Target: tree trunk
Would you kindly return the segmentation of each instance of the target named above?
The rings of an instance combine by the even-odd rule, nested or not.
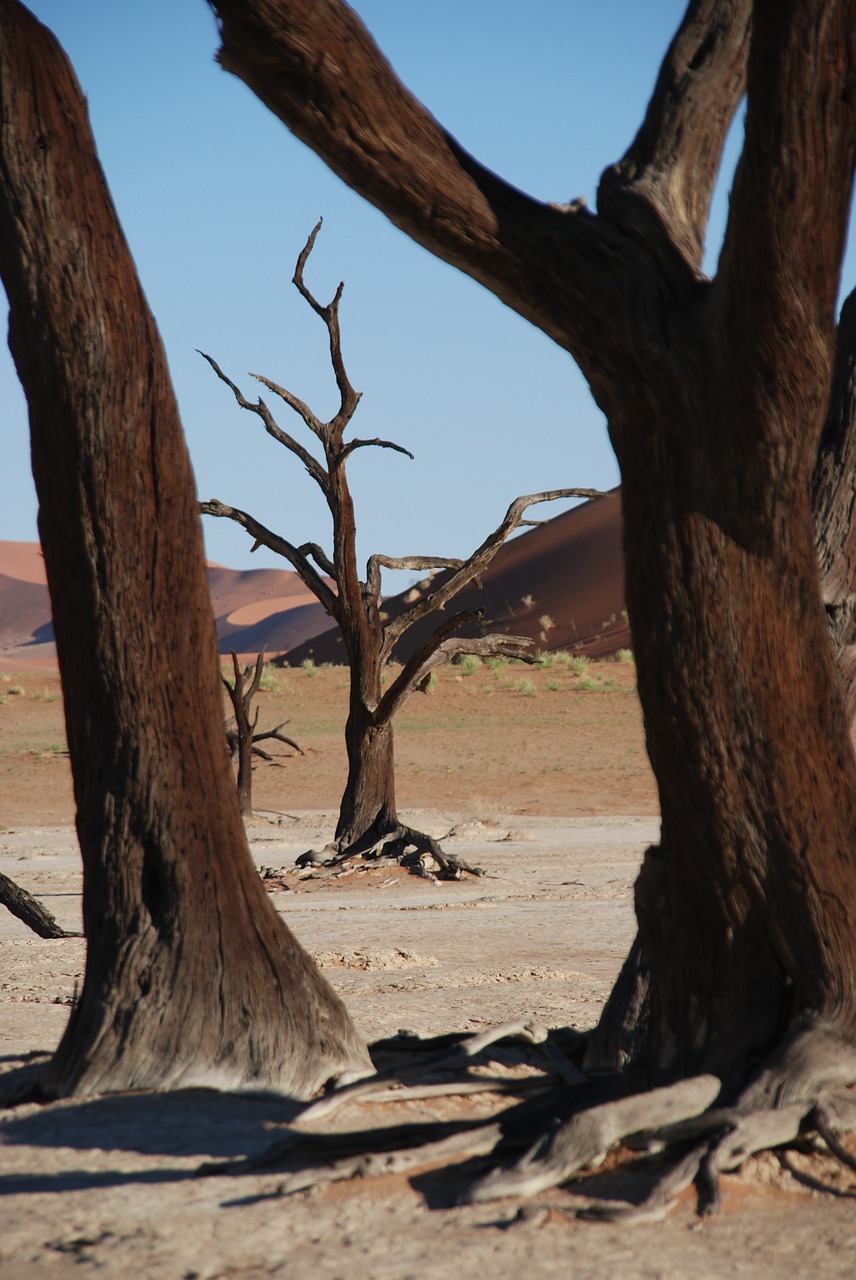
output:
[[[366,606],[357,591],[353,592],[355,603],[351,608],[347,592],[341,594],[343,612],[343,632],[350,665],[349,712],[345,732],[348,763],[348,778],[341,802],[335,840],[343,850],[371,834],[380,837],[398,825],[395,797],[393,730],[391,719],[377,725],[375,714],[382,695],[380,652],[382,629],[379,621],[365,612],[366,608],[376,615],[377,605],[370,602]]]
[[[219,670],[193,480],[160,339],[144,299],[98,165],[80,90],[55,40],[14,0],[0,0],[0,117],[3,123],[0,180],[0,266],[11,304],[10,345],[28,398],[39,515],[61,671],[84,876],[83,910],[88,959],[83,991],[42,1085],[47,1095],[186,1085],[271,1087],[305,1096],[342,1068],[368,1065],[367,1055],[343,1006],[272,908],[249,855],[223,742]]]
[[[856,472],[856,295],[855,291],[846,300],[840,315],[830,408],[823,431],[812,486],[812,506],[820,565],[823,598],[833,643],[836,665],[848,722],[852,727],[856,718],[856,497],[853,492]]]
[[[856,1013],[856,934],[847,920],[856,897],[856,765],[833,669],[821,598],[808,493],[830,386],[833,315],[851,191],[856,137],[856,6],[852,0],[692,0],[662,67],[643,125],[625,156],[602,176],[595,217],[580,203],[547,206],[510,187],[463,150],[401,85],[350,8],[331,0],[322,9],[306,0],[212,0],[223,25],[220,59],[345,179],[420,243],[480,281],[575,356],[608,420],[622,472],[627,594],[649,750],[661,796],[662,844],[648,855],[637,887],[642,963],[650,971],[650,1001],[639,1004],[639,984],[629,971],[625,988],[639,1008],[649,1008],[648,1059],[655,1077],[709,1068],[738,1074],[788,1029],[820,1021],[853,1042]],[[728,227],[716,279],[701,274],[705,225],[724,139],[745,87],[747,99],[746,141],[731,193]]]
[[[376,832],[378,838],[398,825],[395,797],[394,774],[393,729],[391,721],[379,726],[374,725],[370,711],[357,699],[352,702],[345,733],[349,767],[346,787],[342,798],[336,832],[336,842],[344,849],[371,832]]]
[[[856,781],[849,737],[833,675],[818,586],[808,498],[785,505],[773,490],[746,492],[744,514],[715,497],[748,482],[746,467],[738,474],[724,440],[728,424],[722,423],[709,451],[681,458],[666,436],[623,490],[628,599],[649,753],[658,782],[662,819],[661,845],[649,850],[635,889],[641,948],[650,978],[647,1057],[654,1078],[707,1071],[726,1074],[772,1044],[796,1020],[821,1016],[852,1036],[856,999],[856,955],[850,905],[856,898]],[[656,559],[648,553],[653,539],[662,550]],[[647,420],[655,440],[654,409]]]

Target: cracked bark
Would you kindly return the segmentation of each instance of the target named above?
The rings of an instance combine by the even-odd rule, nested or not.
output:
[[[668,53],[642,127],[626,156],[602,176],[596,216],[579,205],[546,206],[511,187],[465,152],[400,84],[352,10],[337,2],[213,0],[222,27],[220,61],[347,181],[417,241],[484,284],[575,356],[605,414],[621,468],[628,604],[649,752],[661,795],[662,839],[643,867],[636,893],[643,958],[652,982],[638,1050],[654,1080],[706,1072],[736,1074],[803,1020],[834,1024],[845,1038],[856,1034],[856,939],[848,922],[856,896],[856,767],[832,662],[821,596],[808,491],[829,396],[836,298],[856,149],[856,8],[852,1],[799,0],[783,8],[769,0],[693,0]],[[704,228],[725,135],[745,89],[747,100],[745,140],[717,276],[711,281],[700,270]]]
[[[39,1081],[42,1096],[186,1085],[272,1087],[303,1097],[344,1068],[366,1066],[367,1054],[342,1004],[272,908],[249,855],[225,751],[218,663],[193,480],[160,340],[99,169],[81,91],[54,37],[14,0],[0,0],[0,268],[10,301],[10,345],[28,400],[39,517],[63,688],[84,880],[83,911],[87,958],[83,989],[56,1054]]]

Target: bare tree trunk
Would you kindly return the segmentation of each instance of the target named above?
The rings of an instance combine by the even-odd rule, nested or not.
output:
[[[80,90],[55,40],[14,0],[0,0],[0,266],[11,304],[10,345],[28,397],[39,515],[62,679],[84,875],[83,909],[88,958],[82,994],[42,1085],[47,1095],[182,1085],[260,1086],[305,1096],[342,1068],[367,1065],[368,1058],[345,1009],[272,908],[250,858],[224,748],[219,671],[192,475],[161,345],[100,172]]]
[[[232,655],[234,684],[223,678],[233,709],[236,727],[238,762],[237,788],[241,815],[245,818],[252,818],[252,760],[255,723],[251,724],[249,714],[252,700],[259,687],[264,663],[264,653],[258,654],[255,668],[241,669],[237,655],[233,649]],[[252,674],[249,688],[245,688],[245,680]]]
[[[856,1033],[856,937],[850,919],[856,895],[856,766],[833,669],[821,598],[808,494],[830,383],[834,309],[856,151],[856,100],[848,80],[856,60],[855,0],[692,0],[661,70],[644,122],[626,155],[602,176],[595,217],[580,203],[546,206],[509,186],[464,151],[399,83],[353,12],[335,0],[266,0],[266,4],[212,0],[222,23],[221,65],[236,74],[339,174],[416,240],[480,281],[574,355],[607,417],[622,471],[628,603],[649,749],[662,800],[662,841],[647,859],[636,889],[643,965],[650,970],[648,1060],[655,1077],[710,1067],[737,1074],[790,1030],[826,1026],[852,1044]],[[746,141],[733,188],[725,243],[715,281],[701,274],[705,224],[724,139],[745,86],[748,99]]]
[[[852,727],[856,718],[856,494],[853,487],[856,470],[856,295],[855,291],[846,299],[839,321],[831,401],[821,440],[812,486],[812,505],[820,564],[823,598],[833,642],[836,665],[848,722]]]
[[[395,798],[394,773],[393,728],[391,721],[376,727],[368,709],[358,701],[351,707],[345,734],[349,766],[346,786],[342,798],[336,830],[336,841],[343,850],[371,832],[379,837],[397,826],[398,820]]]

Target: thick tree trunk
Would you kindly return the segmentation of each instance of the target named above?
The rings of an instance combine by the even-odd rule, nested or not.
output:
[[[402,87],[351,10],[337,1],[268,0],[263,4],[213,0],[223,25],[220,59],[341,175],[415,239],[481,282],[574,354],[607,416],[622,470],[628,600],[648,742],[662,803],[662,842],[647,858],[637,890],[642,955],[626,978],[628,997],[649,1016],[648,1058],[658,1077],[707,1067],[738,1072],[789,1027],[820,1020],[852,1040],[856,1015],[856,932],[847,924],[856,895],[856,767],[833,670],[820,591],[808,494],[829,387],[833,311],[852,183],[856,122],[852,84],[856,22],[853,0],[692,0],[661,70],[643,125],[624,159],[603,174],[595,217],[580,205],[546,206],[513,189],[467,154]],[[745,85],[748,103],[745,147],[733,186],[725,243],[715,281],[701,275],[705,224],[722,145]],[[640,1004],[638,974],[648,965],[650,1002]]]
[[[375,832],[379,838],[397,826],[398,820],[395,801],[393,731],[391,722],[375,727],[370,711],[357,699],[350,712],[345,733],[348,758],[348,777],[341,803],[335,839],[343,850],[371,832]]]
[[[833,643],[836,665],[848,722],[852,727],[856,718],[856,490],[853,485],[856,474],[856,295],[854,291],[842,307],[839,323],[831,401],[821,440],[812,486],[812,506],[820,565],[823,598]]]
[[[376,613],[377,603],[365,605],[358,591],[354,593],[355,605],[349,609],[346,592],[342,593],[344,616],[343,632],[350,664],[349,712],[345,733],[348,762],[348,778],[341,802],[335,839],[342,850],[372,834],[379,839],[398,825],[395,796],[393,730],[391,718],[378,725],[375,713],[382,697],[380,650],[382,635],[379,619],[374,620],[365,611],[366,607]]]
[[[833,676],[819,593],[807,496],[785,508],[778,495],[744,491],[745,515],[713,495],[736,491],[741,480],[722,446],[722,434],[710,433],[717,445],[686,469],[667,447],[651,451],[661,460],[626,478],[623,491],[628,597],[648,746],[659,789],[662,818],[661,845],[649,850],[635,890],[642,954],[650,976],[648,1058],[655,1078],[708,1070],[724,1074],[770,1045],[794,1020],[820,1016],[852,1036],[856,1011],[856,951],[851,908],[856,898],[856,779],[849,737]],[[656,538],[662,553],[654,560],[646,550]],[[649,500],[656,479],[658,502]]]
[[[0,266],[11,304],[10,344],[29,400],[34,475],[64,695],[84,876],[84,925],[88,947],[83,992],[43,1083],[46,1094],[186,1085],[265,1086],[306,1096],[337,1071],[369,1062],[346,1011],[272,908],[249,856],[223,742],[219,673],[193,481],[163,352],[100,173],[79,88],[54,39],[14,0],[0,0]]]

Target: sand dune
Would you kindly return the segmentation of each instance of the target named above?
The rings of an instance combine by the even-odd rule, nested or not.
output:
[[[480,630],[528,636],[542,649],[576,648],[592,657],[603,657],[631,644],[624,609],[620,496],[616,496],[581,505],[516,538],[501,549],[485,575],[480,589],[474,585],[456,597],[454,610],[482,608],[486,616]],[[272,569],[236,571],[211,563],[207,569],[221,652],[287,654],[287,661],[297,663],[310,656],[317,662],[342,662],[342,637],[293,571]],[[0,659],[7,667],[56,663],[48,591],[40,548],[37,543],[0,542]],[[430,617],[411,630],[394,654],[400,661],[422,643],[435,624]],[[410,592],[387,599],[384,607],[393,615],[405,607]],[[475,624],[462,634],[479,634]]]

